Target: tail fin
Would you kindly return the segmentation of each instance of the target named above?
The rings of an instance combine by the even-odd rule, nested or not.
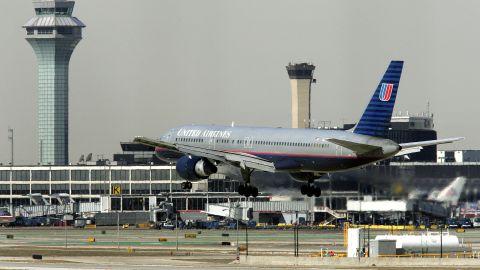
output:
[[[452,205],[457,205],[459,199],[463,190],[466,181],[466,177],[458,177],[446,187],[442,190],[441,190],[436,198],[437,201],[442,202],[447,202],[451,204]]]
[[[403,66],[403,61],[391,61],[389,66],[378,86],[360,120],[356,126],[353,132],[359,134],[374,136],[379,137],[384,137],[389,127],[399,85],[399,83]]]

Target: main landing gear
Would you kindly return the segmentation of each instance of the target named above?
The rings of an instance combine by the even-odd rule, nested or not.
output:
[[[253,169],[247,168],[242,168],[241,171],[242,176],[245,183],[239,186],[238,191],[239,195],[247,197],[253,196],[254,198],[258,196],[258,188],[250,184],[250,177],[253,171]]]
[[[187,182],[182,182],[181,184],[181,188],[187,190],[193,189],[192,188],[192,183],[189,181],[185,181]]]
[[[321,194],[321,189],[317,187],[314,186],[314,180],[309,180],[307,185],[302,185],[301,188],[301,193],[302,195],[306,195],[309,197],[316,196],[314,197],[319,197]]]

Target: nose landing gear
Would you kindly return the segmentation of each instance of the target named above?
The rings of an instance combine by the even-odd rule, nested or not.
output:
[[[258,188],[250,184],[250,179],[252,172],[253,174],[253,169],[252,169],[245,167],[246,168],[241,168],[241,171],[242,177],[245,183],[239,186],[238,191],[239,195],[247,197],[247,198],[251,196],[255,198],[256,197],[258,196]]]

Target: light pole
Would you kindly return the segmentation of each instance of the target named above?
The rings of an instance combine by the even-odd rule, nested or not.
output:
[[[237,232],[236,233],[236,238],[237,256],[237,260],[241,259],[239,257],[240,253],[239,255],[240,250],[239,245],[239,224],[238,209],[240,209],[240,205],[241,204],[237,203],[235,212]]]
[[[170,195],[170,202],[173,202],[172,193],[172,162],[169,163],[170,167],[170,171],[169,175],[170,181],[169,191]]]
[[[179,242],[178,235],[178,213],[176,213],[175,223],[176,237],[176,251],[178,251]]]
[[[12,128],[8,128],[9,135],[8,138],[10,140],[11,146],[11,166],[15,165],[14,164],[14,130]]]
[[[443,258],[443,240],[442,242],[443,238],[443,229],[441,225],[440,227],[440,258]]]
[[[119,227],[120,223],[119,221],[120,219],[120,213],[121,212],[117,211],[117,249],[120,249],[120,225]]]

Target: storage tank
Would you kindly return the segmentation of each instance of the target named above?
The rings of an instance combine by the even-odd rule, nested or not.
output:
[[[416,235],[380,235],[376,236],[375,240],[396,240],[396,248],[401,249],[405,252],[410,253],[439,253],[442,245],[443,252],[454,252],[465,251],[466,249],[465,245],[463,245],[463,239],[461,244],[456,235],[451,235],[448,231],[442,233],[442,235],[438,232],[427,232],[426,234]]]

